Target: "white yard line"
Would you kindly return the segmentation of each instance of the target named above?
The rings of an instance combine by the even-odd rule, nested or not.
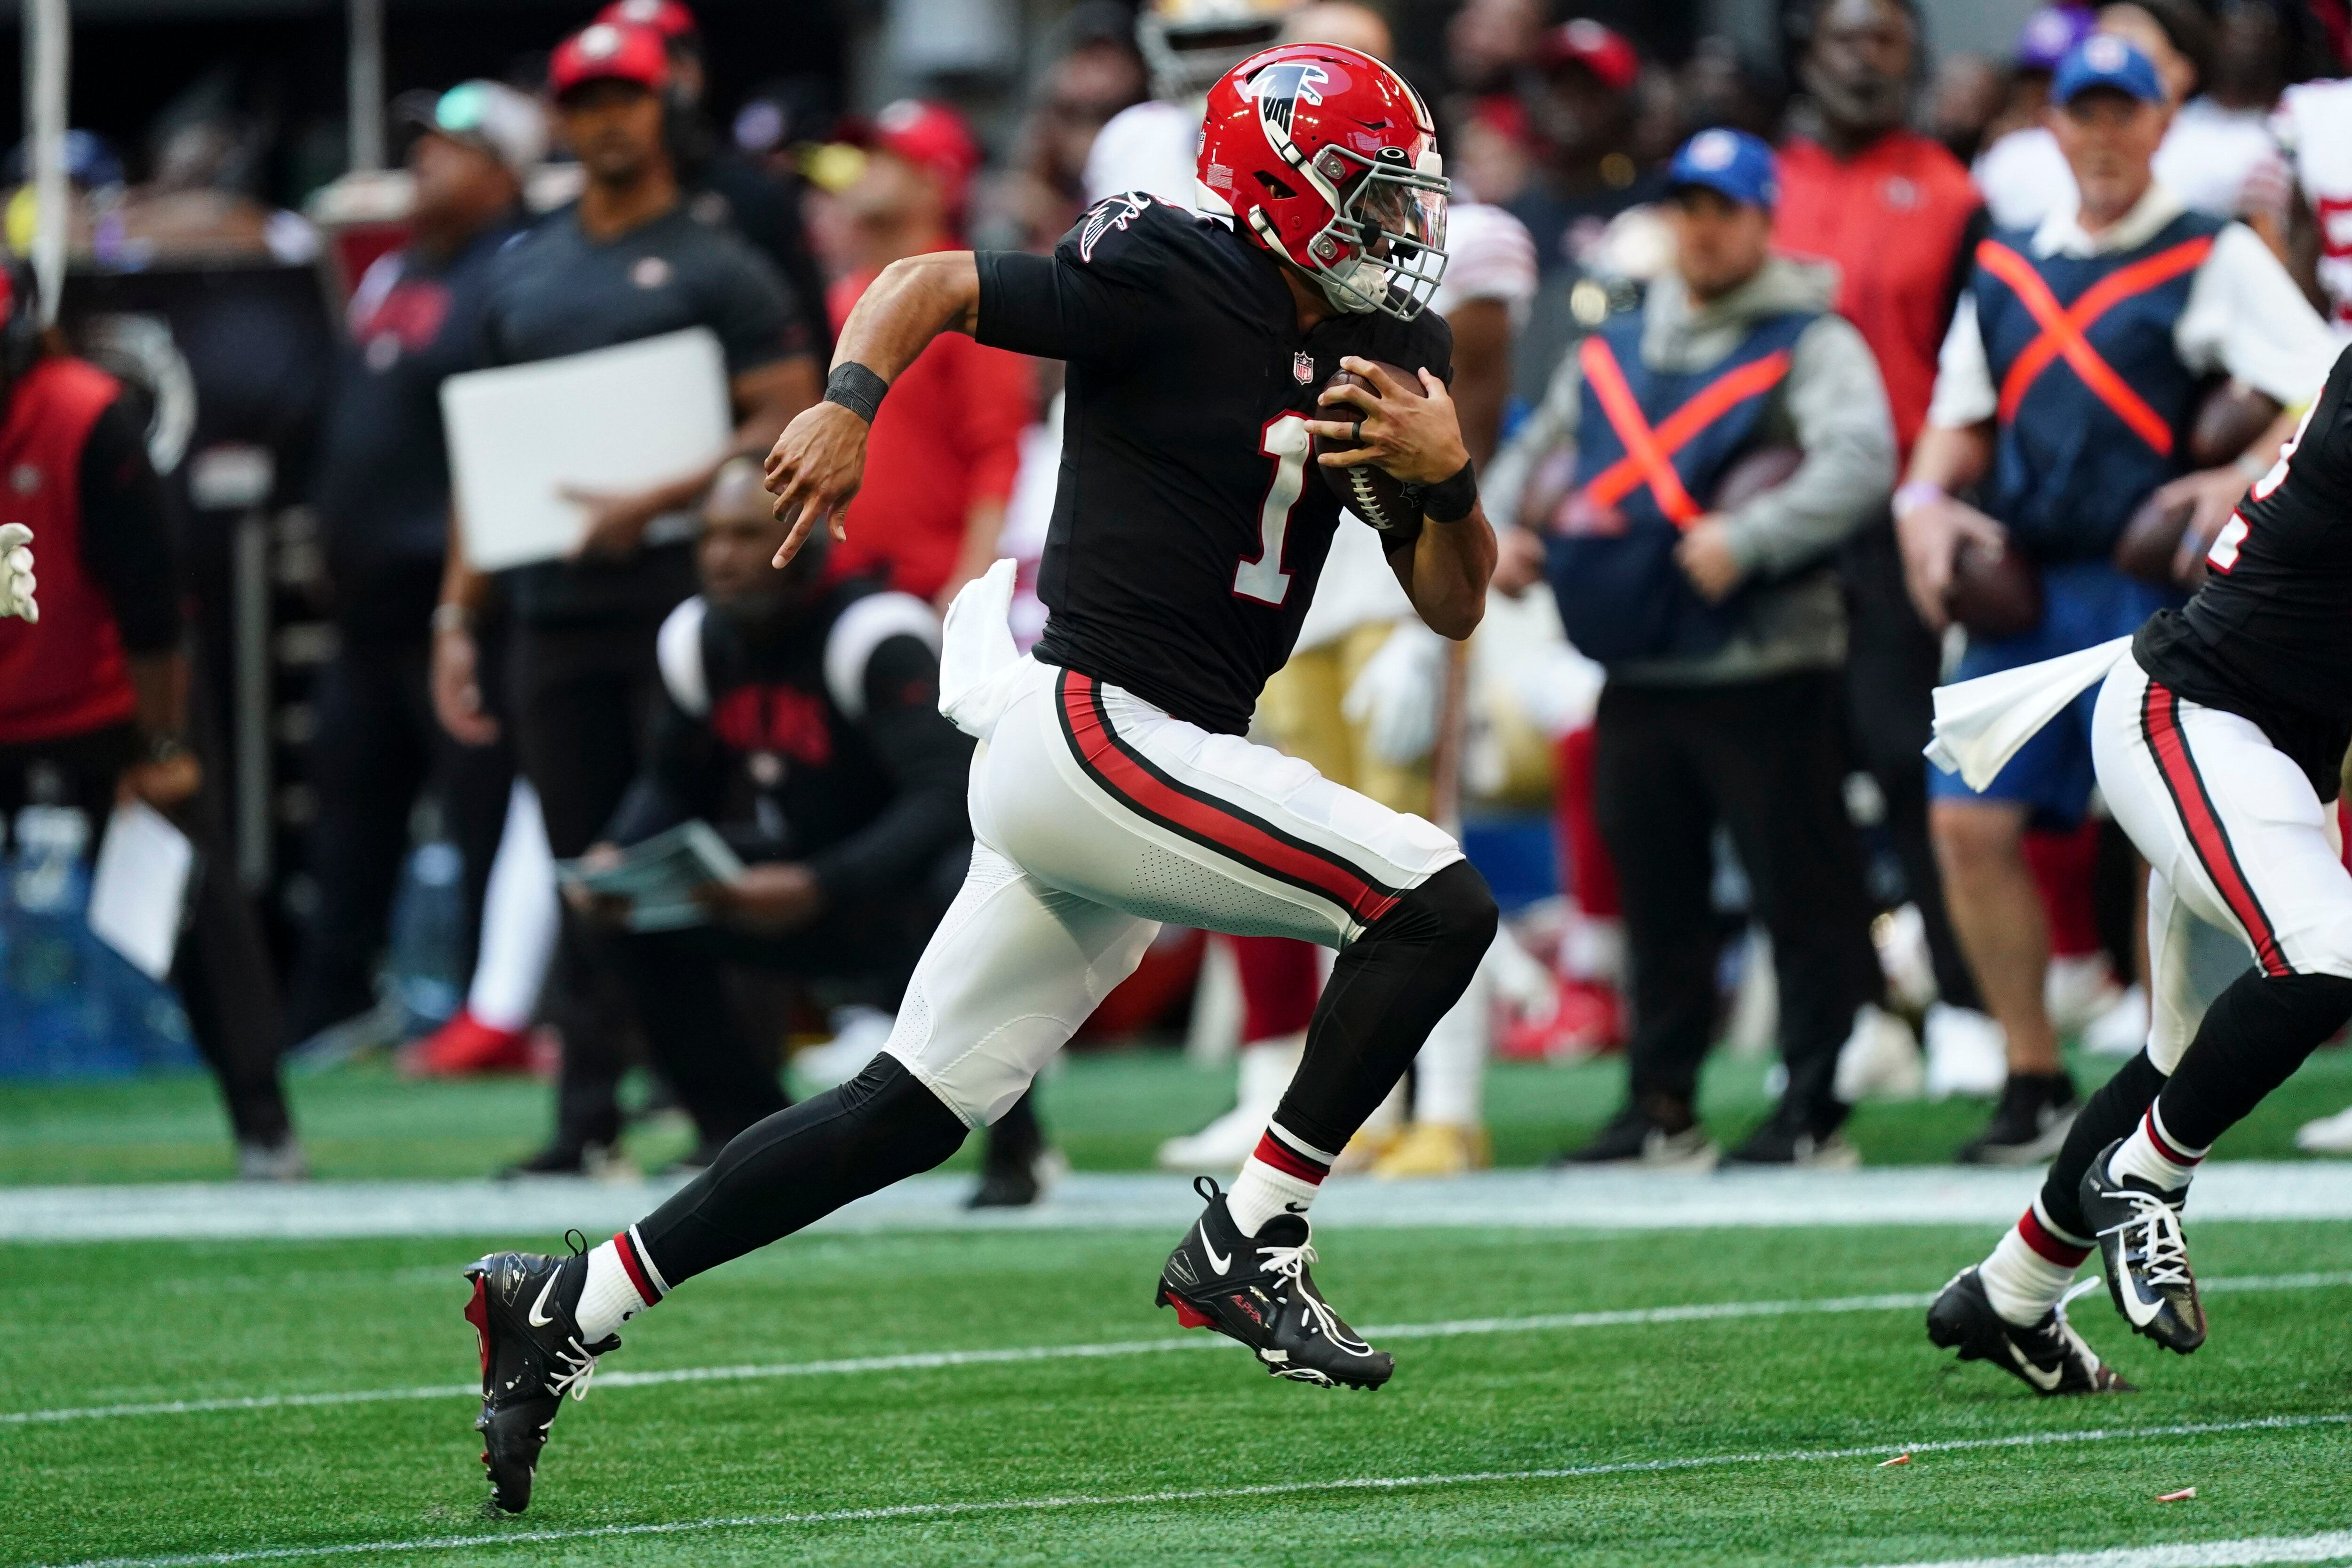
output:
[[[2040,1169],[1887,1167],[1856,1171],[1752,1170],[1700,1174],[1617,1170],[1488,1172],[1446,1180],[1382,1182],[1356,1178],[1329,1184],[1317,1203],[1318,1223],[1336,1227],[1515,1228],[1583,1231],[1853,1226],[2004,1225],[2014,1221],[2043,1180]],[[541,1180],[514,1182],[325,1182],[278,1186],[202,1183],[7,1188],[0,1210],[0,1242],[164,1239],[286,1239],[408,1236],[561,1235],[568,1226],[609,1233],[641,1217],[674,1191],[674,1184]],[[1183,1229],[1199,1213],[1199,1202],[1181,1175],[1088,1172],[1064,1179],[1034,1208],[968,1212],[969,1176],[913,1177],[826,1216],[814,1228],[831,1231]],[[2194,1207],[2196,1220],[2352,1220],[2352,1162],[2223,1162],[2200,1173]]]
[[[971,1515],[1052,1512],[1334,1493],[1394,1491],[1480,1485],[1526,1483],[1760,1465],[1877,1460],[1895,1451],[1925,1454],[2200,1436],[2345,1426],[2352,1414],[2327,1414],[2228,1422],[2049,1432],[1854,1447],[1801,1449],[1625,1461],[1550,1468],[1290,1482],[1123,1494],[1064,1496],[718,1517],[679,1521],[431,1537],[187,1554],[87,1560],[63,1568],[178,1568],[385,1553],[452,1551],[596,1539],[691,1534],[730,1530],[921,1520]],[[1997,1559],[2006,1568],[2081,1563],[2093,1568],[2207,1568],[2209,1559],[2192,1557],[2138,1559],[2094,1554],[2078,1558]],[[2210,1568],[2277,1562],[2326,1562],[2327,1556],[2211,1558]]]
[[[1957,1560],[1904,1565],[1907,1568],[2253,1568],[2257,1565],[2296,1563],[2332,1563],[2352,1558],[2352,1531],[2337,1531],[2294,1537],[2260,1537],[2212,1542],[2181,1542],[2086,1552]]]
[[[1200,1334],[1088,1344],[918,1352],[804,1362],[597,1373],[595,1387],[613,1388],[948,1369],[1014,1363],[1119,1357],[1179,1351],[1234,1348],[1234,1342],[1216,1335]],[[1934,1300],[1932,1291],[1818,1299],[1681,1305],[1367,1327],[1362,1332],[1373,1341],[1402,1341],[1727,1320],[1923,1309]],[[480,1396],[478,1383],[355,1391],[269,1394],[0,1413],[0,1426],[89,1420],[357,1405]],[[2263,1292],[2352,1285],[2352,1270],[2213,1279],[2201,1285],[2208,1293]]]

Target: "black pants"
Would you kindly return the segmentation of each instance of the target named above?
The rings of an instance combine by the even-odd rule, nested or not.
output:
[[[539,795],[551,850],[559,858],[575,858],[598,840],[638,768],[648,721],[658,698],[655,620],[613,624],[515,626],[509,647],[509,703],[519,766]],[[567,906],[541,1011],[562,1036],[563,1056],[558,1084],[556,1144],[570,1149],[616,1139],[622,1123],[616,1090],[628,1064],[625,994],[614,981],[603,934],[578,919]]]
[[[205,784],[196,795],[167,814],[194,844],[196,857],[190,915],[170,977],[182,1000],[194,1041],[220,1087],[236,1136],[240,1142],[276,1145],[288,1136],[290,1123],[278,1070],[281,1035],[277,982],[256,913],[239,884],[218,805],[223,776],[214,764],[210,721],[202,691],[191,691],[191,730],[205,769]],[[91,819],[93,858],[113,806],[117,779],[141,754],[141,742],[127,724],[50,742],[0,749],[0,816],[9,820],[28,800],[36,773],[53,779],[57,804],[77,807]]]
[[[1780,1004],[1780,1046],[1790,1080],[1780,1115],[1792,1130],[1823,1136],[1844,1117],[1831,1090],[1839,1048],[1851,1031],[1856,1008],[1880,990],[1859,846],[1843,805],[1843,693],[1837,675],[1823,671],[1716,688],[1605,687],[1597,716],[1594,768],[1595,813],[1621,879],[1634,1018],[1628,1056],[1634,1100],[1663,1094],[1688,1105],[1715,1026],[1717,942],[1711,910],[1715,825],[1726,825],[1752,889],[1754,913],[1771,936]]]
[[[760,969],[814,983],[828,1002],[863,1002],[895,1012],[929,938],[965,875],[970,845],[961,844],[941,857],[933,875],[898,900],[830,910],[808,930],[772,937],[719,926],[653,933],[600,933],[600,946],[630,992],[652,1060],[696,1122],[700,1143],[712,1150],[789,1103],[778,1082],[772,1055],[752,1039],[730,1002],[721,971],[730,964]],[[1043,1142],[1028,1094],[987,1131],[991,1157],[1018,1163],[1034,1156]]]
[[[1920,910],[1940,1000],[1954,1006],[1979,1008],[1981,999],[1949,918],[1929,830],[1925,748],[1931,735],[1934,689],[1941,672],[1939,642],[1919,619],[1905,584],[1891,518],[1883,516],[1853,535],[1842,557],[1849,628],[1849,658],[1844,679],[1854,763],[1874,779],[1885,804],[1885,826],[1911,900]]]
[[[465,931],[462,971],[470,972],[484,890],[504,823],[515,764],[507,742],[471,748],[450,739],[434,716],[429,691],[430,644],[428,638],[372,639],[346,633],[321,679],[311,766],[320,807],[310,841],[319,903],[309,925],[288,1008],[289,1041],[298,1041],[373,1005],[374,971],[386,937],[390,909],[410,840],[411,816],[420,796],[430,787],[441,802],[446,829],[464,858]]]

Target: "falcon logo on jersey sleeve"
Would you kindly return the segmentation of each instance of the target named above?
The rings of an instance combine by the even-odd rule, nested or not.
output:
[[[1310,105],[1320,105],[1324,100],[1317,89],[1331,81],[1326,68],[1307,62],[1273,64],[1261,72],[1255,86],[1260,118],[1268,128],[1281,132],[1276,145],[1285,145],[1289,140],[1297,103],[1302,98]]]
[[[1132,221],[1141,216],[1152,198],[1141,193],[1129,193],[1107,198],[1091,211],[1080,234],[1078,247],[1082,262],[1090,262],[1097,245],[1111,229],[1125,231]]]

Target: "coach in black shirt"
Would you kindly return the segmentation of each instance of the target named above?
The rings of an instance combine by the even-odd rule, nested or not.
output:
[[[327,544],[338,651],[322,677],[311,765],[320,804],[310,847],[319,895],[289,1004],[288,1037],[298,1042],[373,1005],[373,977],[416,795],[433,775],[467,860],[467,910],[477,910],[504,815],[512,763],[503,745],[456,746],[436,725],[428,695],[431,627],[446,564],[450,486],[438,393],[443,380],[477,363],[492,259],[521,233],[520,182],[545,153],[544,116],[532,99],[498,83],[474,80],[451,89],[421,112],[407,161],[415,186],[411,244],[382,258],[363,275],[348,309],[349,337],[338,373],[317,498]]]
[[[632,494],[574,493],[588,516],[584,543],[574,558],[502,574],[513,621],[510,687],[519,762],[540,795],[551,847],[558,857],[578,856],[600,832],[637,767],[642,730],[655,694],[654,636],[664,616],[693,590],[689,510],[727,456],[763,453],[792,415],[816,398],[823,380],[785,285],[732,230],[700,223],[687,210],[663,133],[667,62],[659,36],[635,26],[597,23],[559,46],[549,81],[559,129],[588,175],[583,197],[499,256],[492,266],[481,346],[486,363],[511,364],[555,358],[704,326],[722,343],[739,423],[734,440],[700,470]],[[556,1016],[567,1044],[556,1141],[530,1168],[579,1170],[589,1143],[608,1144],[619,1131],[614,1089],[621,1067],[604,1018],[584,1003],[590,967],[582,962],[583,932],[568,925],[554,976]],[[436,621],[434,697],[446,724],[464,740],[495,732],[481,707],[467,618],[483,590],[454,557]]]

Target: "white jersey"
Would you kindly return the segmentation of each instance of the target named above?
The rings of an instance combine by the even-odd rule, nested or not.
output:
[[[2317,278],[2330,303],[2332,321],[2340,335],[2352,336],[2352,79],[2305,83],[2287,89],[2272,121],[2273,131],[2293,166],[2294,177],[2313,213],[2321,244]]]

